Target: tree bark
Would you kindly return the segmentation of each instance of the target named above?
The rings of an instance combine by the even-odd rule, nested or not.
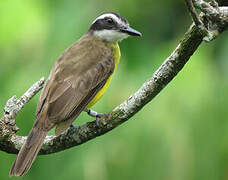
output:
[[[96,124],[96,121],[88,122],[78,127],[71,128],[59,136],[47,136],[39,154],[48,154],[57,152],[79,145],[104,134],[110,131],[126,121],[139,111],[149,102],[158,95],[163,88],[178,74],[199,46],[204,40],[210,42],[222,33],[228,26],[228,7],[218,7],[212,3],[208,3],[202,0],[194,0],[190,3],[186,0],[189,9],[196,25],[192,24],[178,45],[172,53],[162,64],[156,71],[149,80],[144,83],[138,91],[131,95],[128,99],[118,106],[108,115],[101,118],[99,128]],[[45,79],[42,79],[36,83],[19,99],[15,97],[11,98],[6,104],[4,114],[0,121],[0,150],[10,153],[18,153],[18,152],[25,141],[27,137],[21,136],[17,136],[16,132],[18,129],[15,124],[15,119],[17,114],[26,103],[41,89]],[[204,13],[198,16],[194,10],[193,4]],[[221,0],[220,2],[226,2]]]

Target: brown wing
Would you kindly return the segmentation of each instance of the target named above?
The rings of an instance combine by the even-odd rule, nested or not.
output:
[[[59,59],[56,63],[52,70],[45,86],[41,95],[39,103],[37,107],[37,119],[34,126],[38,125],[45,129],[51,129],[55,125],[61,123],[65,121],[71,120],[79,115],[85,108],[91,100],[104,85],[107,80],[112,73],[114,69],[115,64],[113,58],[112,49],[107,46],[100,40],[94,37],[86,36],[81,39],[75,44],[70,47]]]

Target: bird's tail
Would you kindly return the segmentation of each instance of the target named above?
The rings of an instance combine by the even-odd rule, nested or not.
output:
[[[19,176],[23,176],[29,170],[39,151],[47,134],[48,134],[48,131],[44,131],[37,128],[38,127],[33,127],[33,128],[29,134],[27,139],[25,143],[22,147],[17,157],[12,166],[10,171],[9,176],[14,176],[12,175]]]

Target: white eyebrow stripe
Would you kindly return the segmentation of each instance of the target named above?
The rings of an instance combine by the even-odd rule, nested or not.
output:
[[[93,25],[97,20],[106,18],[107,17],[114,19],[117,23],[123,26],[126,24],[120,20],[117,16],[111,13],[105,13],[107,14],[103,14],[95,19],[92,23]]]

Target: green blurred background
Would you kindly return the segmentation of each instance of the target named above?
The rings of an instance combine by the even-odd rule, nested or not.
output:
[[[215,41],[209,44],[203,43],[182,71],[156,98],[126,123],[109,133],[82,145],[59,153],[38,157],[28,174],[20,179],[27,180],[53,179],[58,180],[68,179],[89,180],[120,180],[124,179],[139,180],[219,180],[228,179],[228,113],[227,109],[228,103],[228,37],[226,32]],[[36,81],[43,76],[47,77],[52,66],[60,54],[71,44],[82,36],[96,17],[103,12],[112,11],[118,12],[128,19],[132,26],[143,33],[143,38],[130,38],[120,43],[122,57],[117,72],[108,91],[101,101],[95,105],[93,109],[99,112],[108,112],[137,90],[154,72],[176,46],[191,22],[183,0],[167,0],[163,1],[157,0],[118,0],[112,1],[98,0],[0,0],[0,111],[2,115],[4,105],[9,98],[15,94],[19,97]],[[39,94],[18,114],[17,124],[20,128],[19,135],[27,135],[33,123],[36,106]],[[16,156],[0,151],[0,180],[8,179],[8,173],[12,163]],[[81,124],[94,119],[82,113],[75,124]]]

